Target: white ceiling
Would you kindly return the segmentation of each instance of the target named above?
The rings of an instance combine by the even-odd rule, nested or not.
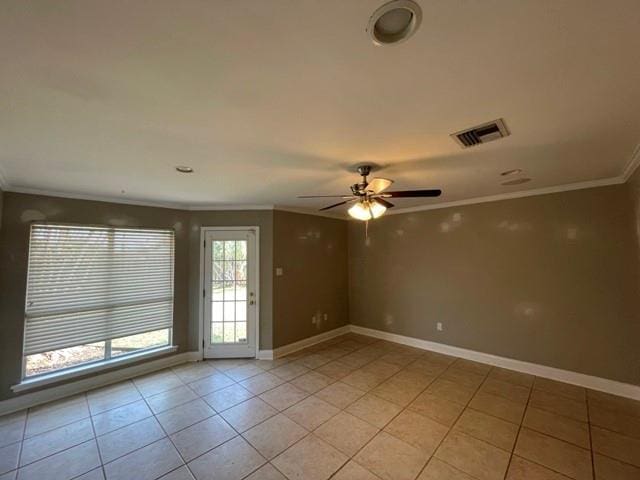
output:
[[[56,2],[5,0],[0,4],[0,167],[10,190],[35,189],[71,194],[184,205],[269,204],[293,207],[320,207],[327,202],[295,199],[297,195],[343,193],[358,178],[349,167],[366,160],[385,166],[379,175],[395,179],[394,189],[440,187],[444,193],[439,199],[397,200],[399,207],[454,201],[621,176],[640,138],[640,3],[636,0],[484,0],[418,0],[423,10],[423,25],[410,41],[393,47],[375,47],[364,31],[370,14],[385,0],[300,0],[174,1],[87,0]],[[449,133],[503,116],[512,133],[511,137],[464,151],[449,137]],[[534,181],[520,186],[502,187],[499,172],[521,167]],[[191,165],[197,173],[183,176],[174,171],[176,165]]]

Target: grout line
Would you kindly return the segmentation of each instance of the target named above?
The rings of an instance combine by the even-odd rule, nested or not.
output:
[[[593,449],[592,427],[591,422],[590,415],[589,400],[588,396],[585,391],[585,398],[587,414],[588,429],[589,437],[590,454],[592,470],[592,476],[593,480],[597,479],[596,478],[595,461],[595,455]]]
[[[508,474],[515,451],[516,446],[518,442],[522,428],[524,423],[524,419],[526,415],[534,388],[535,382],[535,377],[529,390],[527,401],[520,420],[517,433],[515,437],[508,464],[503,478],[506,478]]]

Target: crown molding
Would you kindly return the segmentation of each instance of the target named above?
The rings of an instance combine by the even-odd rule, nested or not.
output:
[[[481,197],[477,197],[455,201],[419,206],[388,210],[385,215],[393,215],[454,207],[492,202],[513,199],[564,192],[583,189],[601,187],[626,183],[623,176],[609,178],[540,188]]]
[[[625,182],[634,174],[640,164],[640,144],[638,144],[635,149],[629,161],[625,167],[622,176]]]
[[[246,210],[273,210],[275,209],[274,205],[264,204],[213,204],[211,205],[199,205],[183,207],[184,210],[193,211],[203,211]]]
[[[317,210],[302,208],[291,207],[283,206],[275,206],[274,210],[285,212],[317,216],[328,218],[336,220],[343,220],[347,222],[348,218],[345,218],[343,214],[337,212],[335,213],[321,212]]]

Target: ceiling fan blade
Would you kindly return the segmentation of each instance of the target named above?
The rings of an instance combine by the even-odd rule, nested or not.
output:
[[[422,190],[415,190],[397,191],[385,192],[381,195],[386,198],[396,198],[419,197],[437,197],[441,195],[442,191],[439,189],[426,189]]]
[[[344,201],[319,209],[319,211],[323,211],[331,209],[335,207],[343,205],[348,203],[352,200],[346,200]]]
[[[393,182],[393,180],[382,178],[375,177],[368,184],[366,188],[367,191],[376,194],[380,193],[389,187]]]
[[[390,202],[389,202],[383,198],[379,197],[376,197],[372,200],[379,203],[383,205],[387,208],[391,208],[395,206],[395,205]]]
[[[354,197],[353,195],[345,194],[343,195],[307,195],[297,196],[297,198],[302,198],[300,199],[309,198],[342,198],[349,199]]]

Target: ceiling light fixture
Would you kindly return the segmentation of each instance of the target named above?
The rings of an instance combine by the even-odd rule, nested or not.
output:
[[[394,0],[383,5],[376,10],[370,18],[368,23],[367,30],[372,39],[374,44],[379,46],[395,44],[403,42],[413,35],[420,25],[422,18],[422,12],[420,6],[412,0]]]
[[[193,171],[194,171],[192,167],[184,166],[179,166],[175,167],[175,170],[181,173],[193,173]]]
[[[519,169],[513,169],[505,171],[500,173],[501,176],[508,176],[515,175],[519,174],[523,172],[523,170],[518,168]]]
[[[358,220],[367,221],[378,218],[384,214],[388,207],[386,207],[375,200],[363,200],[359,201],[348,210],[350,216]]]

